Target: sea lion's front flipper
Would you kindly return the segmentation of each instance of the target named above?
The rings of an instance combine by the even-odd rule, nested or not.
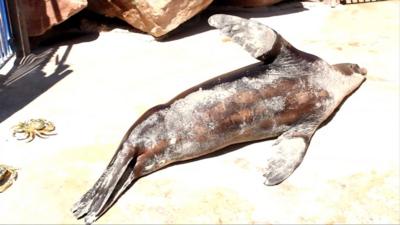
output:
[[[286,42],[277,32],[265,25],[256,21],[246,19],[234,16],[221,14],[217,14],[210,17],[208,21],[211,26],[218,28],[221,32],[227,36],[232,38],[234,42],[240,45],[254,57],[262,61],[263,61],[267,58],[271,58],[278,54],[281,47],[282,43]]]
[[[264,176],[266,177],[265,185],[271,186],[272,185],[276,185],[282,182],[289,177],[300,164],[302,161],[307,150],[311,138],[315,131],[318,127],[319,123],[317,124],[301,124],[294,127],[280,135],[276,141],[273,145],[273,149],[271,149],[268,153],[267,165]]]
[[[271,28],[259,22],[225,14],[215,14],[209,18],[208,23],[212,26],[217,28],[225,35],[233,39],[234,42],[240,45],[255,58],[266,63],[270,63],[280,56],[286,63],[298,63],[299,59],[308,59],[312,60],[320,58],[301,51],[297,49],[284,39],[281,35]]]

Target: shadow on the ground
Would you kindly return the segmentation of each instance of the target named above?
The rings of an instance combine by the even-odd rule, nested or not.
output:
[[[56,25],[47,31],[42,35],[35,37],[30,37],[31,44],[34,48],[38,47],[60,45],[72,44],[78,42],[87,41],[91,41],[97,38],[100,32],[106,32],[111,31],[117,28],[123,30],[127,31],[140,33],[140,31],[135,29],[124,21],[117,18],[110,18],[97,14],[86,9],[83,9],[82,11],[72,16],[67,20],[60,24]],[[83,40],[86,38],[88,40]]]
[[[67,76],[72,72],[69,65],[65,63],[75,42],[88,41],[88,37],[83,37],[83,39],[75,39],[62,43],[57,43],[57,45],[42,47],[35,50],[32,53],[25,57],[16,59],[13,66],[9,72],[5,75],[0,76],[0,123],[24,107],[36,98],[45,92],[58,82]],[[54,71],[46,73],[43,69],[50,61],[54,57],[55,62]],[[67,45],[66,49],[61,54],[59,50],[61,45]],[[96,36],[89,39],[92,40],[99,35],[94,35]]]
[[[221,5],[216,4],[212,4],[211,6],[201,13],[182,24],[176,29],[161,37],[157,38],[158,41],[168,42],[169,41],[173,41],[190,36],[208,31],[214,28],[209,25],[207,21],[209,17],[215,14],[227,14],[241,17],[249,19],[252,18],[262,18],[282,15],[296,13],[307,10],[309,9],[305,8],[301,2],[293,1],[288,2],[282,2],[273,6],[263,7],[246,8],[240,7],[229,7]]]

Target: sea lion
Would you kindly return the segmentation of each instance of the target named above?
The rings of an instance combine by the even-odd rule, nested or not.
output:
[[[232,144],[278,137],[266,160],[265,185],[276,185],[285,180],[299,165],[302,161],[312,136],[321,123],[326,120],[344,99],[362,84],[365,79],[366,70],[355,64],[342,64],[330,65],[318,57],[301,51],[295,48],[274,30],[258,22],[228,15],[215,15],[209,18],[209,24],[219,29],[261,62],[214,78],[189,89],[165,104],[155,106],[143,114],[127,132],[107,168],[91,189],[73,206],[72,211],[77,218],[85,217],[85,222],[90,224],[103,215],[134,181],[143,176],[158,170],[172,163],[195,158],[214,152]]]

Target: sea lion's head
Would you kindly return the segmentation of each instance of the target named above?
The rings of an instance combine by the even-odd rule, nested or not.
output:
[[[366,79],[367,69],[363,68],[356,64],[350,63],[340,63],[342,64],[337,64],[333,65],[333,68],[338,72],[336,78],[338,80],[340,80],[341,91],[344,97],[345,96],[350,94],[360,86]],[[339,87],[334,87],[337,88]]]
[[[342,63],[340,64],[336,64],[332,66],[338,71],[342,73],[343,75],[350,76],[356,73],[356,74],[360,74],[364,76],[365,75],[367,74],[367,69],[359,66],[358,64],[346,63]]]

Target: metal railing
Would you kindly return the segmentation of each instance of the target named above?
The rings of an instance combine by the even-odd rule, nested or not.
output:
[[[9,20],[9,16],[8,16],[6,4],[4,0],[0,0],[0,68],[6,63],[8,59],[12,58],[11,57],[14,53],[12,45],[12,39]]]

